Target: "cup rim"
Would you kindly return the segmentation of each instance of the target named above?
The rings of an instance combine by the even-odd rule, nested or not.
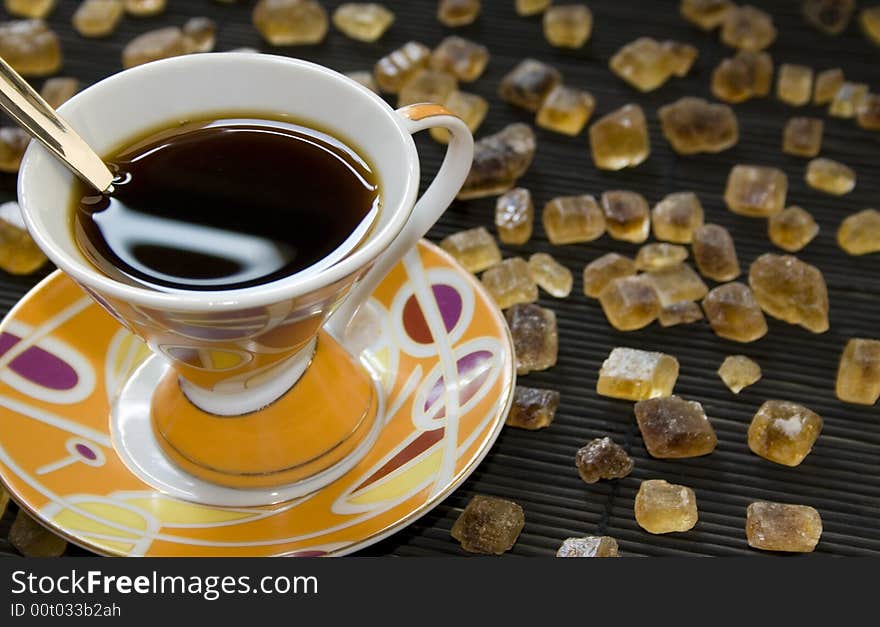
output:
[[[124,89],[124,82],[135,81],[158,68],[168,68],[196,66],[220,66],[232,59],[275,66],[281,71],[292,65],[302,70],[331,78],[345,88],[356,90],[374,104],[376,113],[390,119],[407,151],[407,158],[395,175],[405,177],[403,194],[396,206],[389,206],[383,201],[381,211],[391,211],[388,223],[372,232],[358,246],[332,265],[317,272],[309,273],[308,268],[288,277],[246,288],[197,291],[178,290],[165,292],[122,283],[105,275],[65,251],[35,225],[28,206],[28,188],[39,183],[39,174],[32,162],[34,154],[49,152],[41,145],[33,141],[24,154],[19,171],[17,193],[24,221],[33,239],[55,265],[75,280],[99,293],[134,304],[158,308],[198,311],[212,311],[222,308],[263,306],[302,296],[342,280],[370,264],[394,241],[410,218],[415,204],[419,178],[419,159],[412,136],[401,123],[402,118],[381,97],[354,80],[325,66],[299,59],[277,55],[246,52],[219,52],[190,54],[156,61],[124,70],[103,79],[75,95],[58,109],[61,115],[76,109],[86,93],[104,90]],[[383,171],[376,166],[381,180]]]

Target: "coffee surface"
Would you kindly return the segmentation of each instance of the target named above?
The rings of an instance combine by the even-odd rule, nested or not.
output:
[[[260,119],[233,118],[189,123],[154,133],[105,158],[119,172],[111,194],[98,197],[83,184],[74,192],[74,234],[82,251],[100,271],[117,280],[151,289],[220,290],[250,287],[281,279],[317,263],[350,238],[363,238],[380,204],[378,181],[370,165],[345,143],[323,132],[288,122]]]

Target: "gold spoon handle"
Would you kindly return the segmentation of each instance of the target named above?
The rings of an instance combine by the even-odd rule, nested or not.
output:
[[[100,192],[106,192],[110,187],[114,178],[113,174],[102,160],[86,143],[4,59],[0,58],[0,107],[8,113],[27,133],[40,142],[55,155],[76,175]]]

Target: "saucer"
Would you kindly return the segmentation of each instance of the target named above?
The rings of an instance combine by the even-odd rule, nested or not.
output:
[[[372,372],[386,399],[380,415],[381,427],[368,453],[341,477],[314,493],[271,506],[208,506],[183,499],[178,479],[166,484],[131,468],[117,451],[109,422],[113,404],[142,367],[151,365],[151,352],[60,272],[53,273],[24,297],[0,325],[0,479],[17,503],[63,537],[90,550],[109,555],[152,556],[318,556],[347,554],[379,541],[422,516],[460,485],[486,455],[501,429],[511,402],[515,377],[512,346],[504,317],[474,278],[437,247],[423,240],[390,272],[352,322],[341,342]]]

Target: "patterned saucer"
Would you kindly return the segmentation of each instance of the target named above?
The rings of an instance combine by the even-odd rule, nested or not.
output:
[[[120,326],[63,274],[55,272],[26,295],[0,325],[0,479],[16,501],[57,533],[89,550],[112,555],[163,556],[292,556],[343,555],[373,544],[428,512],[471,473],[495,441],[511,403],[515,376],[511,341],[503,317],[476,281],[441,250],[424,240],[391,271],[356,318],[342,342],[374,372],[386,395],[385,423],[368,455],[338,480],[308,496],[269,507],[219,507],[197,504],[174,498],[131,471],[114,449],[109,422],[110,407],[134,371],[151,355],[143,343]]]

